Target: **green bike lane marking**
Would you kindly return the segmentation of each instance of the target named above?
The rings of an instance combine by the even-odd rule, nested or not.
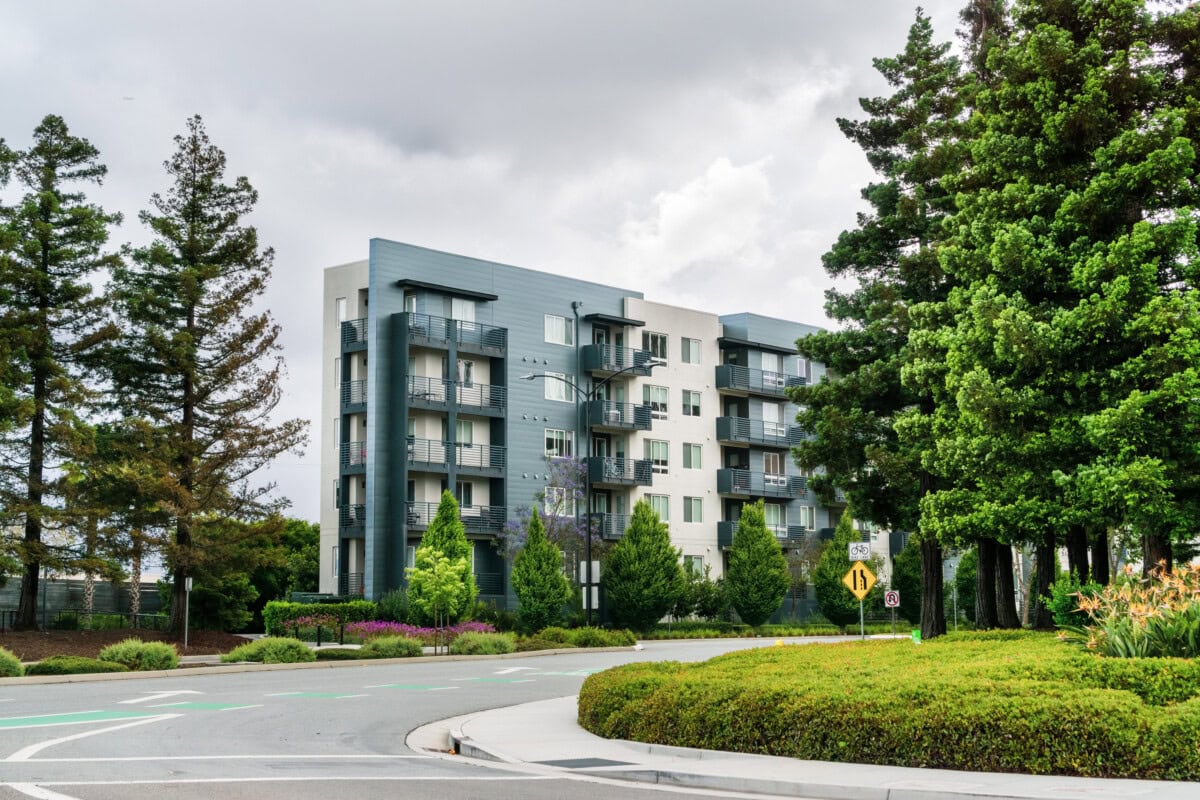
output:
[[[461,688],[457,686],[425,685],[423,684],[382,684],[378,685],[371,685],[364,688],[372,688],[395,689],[411,691],[434,691],[455,690]]]
[[[338,699],[344,699],[370,696],[366,694],[351,694],[320,692],[295,691],[293,692],[284,692],[267,694],[266,697],[288,697],[311,698]]]
[[[29,727],[43,727],[84,723],[156,717],[162,715],[131,711],[85,711],[20,717],[4,718],[0,719],[0,729],[9,729]]]
[[[263,704],[229,704],[198,702],[179,702],[177,703],[160,704],[150,707],[158,708],[223,711],[263,707]]]

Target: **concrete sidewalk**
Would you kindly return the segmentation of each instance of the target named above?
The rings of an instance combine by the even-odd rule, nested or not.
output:
[[[1018,775],[833,763],[660,746],[599,738],[583,730],[576,722],[576,697],[567,697],[465,715],[415,730],[407,740],[410,747],[446,754],[451,748],[458,756],[485,759],[540,773],[555,770],[605,779],[781,796],[841,800],[1011,800],[1077,798],[1120,800],[1153,796],[1154,800],[1198,800],[1200,785],[1192,783]]]

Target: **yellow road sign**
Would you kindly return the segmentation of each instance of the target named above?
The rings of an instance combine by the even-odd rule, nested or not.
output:
[[[863,562],[857,561],[842,579],[845,586],[855,595],[856,599],[863,600],[867,594],[877,581],[876,577]]]

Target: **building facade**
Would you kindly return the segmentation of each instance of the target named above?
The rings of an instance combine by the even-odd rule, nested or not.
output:
[[[669,525],[673,542],[693,570],[711,566],[713,578],[720,576],[742,505],[764,499],[768,524],[786,550],[834,524],[840,509],[819,506],[788,453],[801,435],[785,388],[822,377],[823,365],[809,363],[795,352],[794,342],[816,327],[747,313],[724,316],[651,302],[631,290],[375,239],[367,260],[326,269],[324,292],[321,559],[321,592],[377,597],[399,586],[444,488],[455,492],[474,552],[473,567],[482,600],[505,603],[508,565],[494,542],[508,520],[546,490],[555,457],[583,458],[590,485],[591,510],[605,540],[621,537],[634,503],[645,498]]]

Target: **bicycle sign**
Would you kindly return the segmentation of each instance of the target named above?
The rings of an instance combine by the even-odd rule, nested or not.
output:
[[[865,561],[869,559],[871,554],[871,546],[869,542],[850,542],[848,552],[850,562]]]

